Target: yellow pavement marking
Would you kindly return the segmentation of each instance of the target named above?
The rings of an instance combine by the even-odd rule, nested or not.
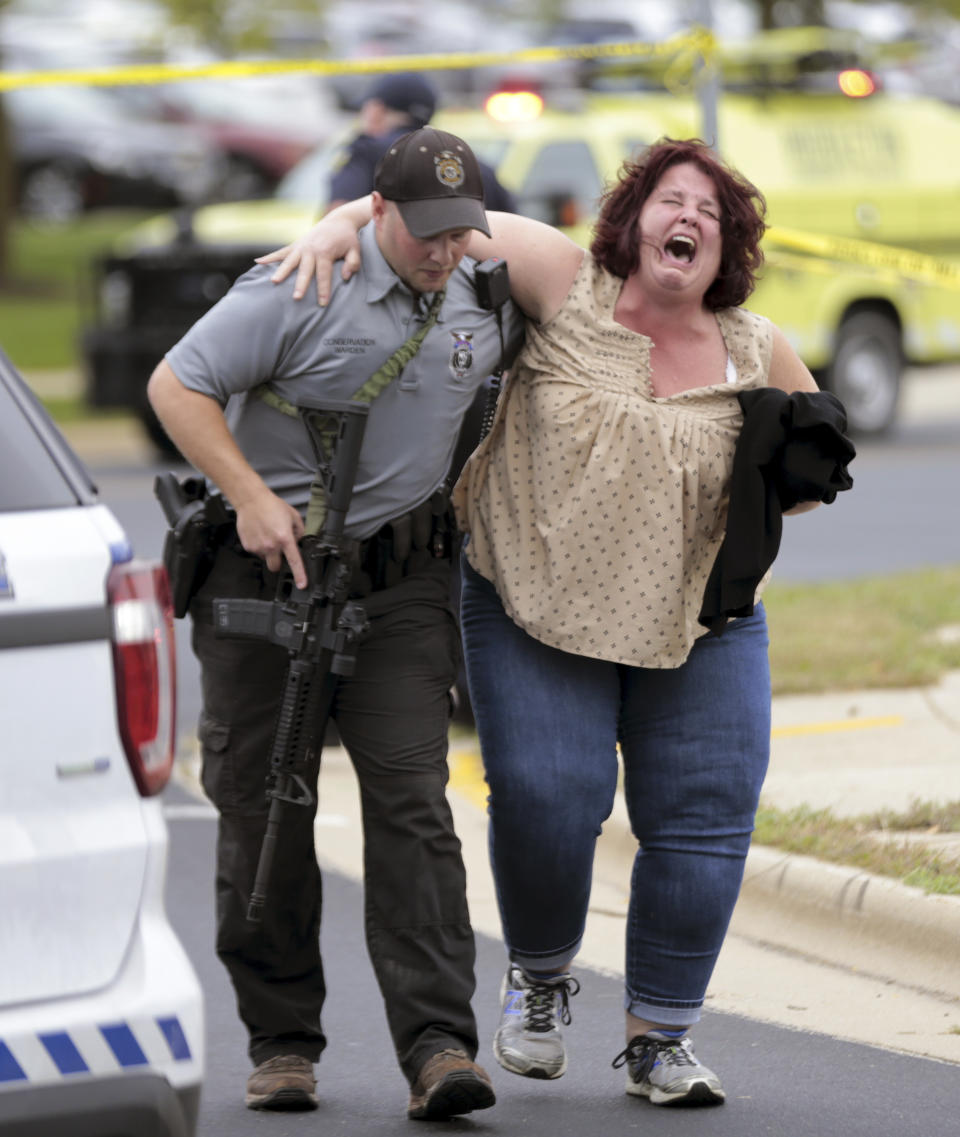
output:
[[[484,777],[482,762],[478,749],[466,747],[461,748],[453,747],[449,753],[450,788],[461,794],[482,810],[486,810],[488,789]],[[903,726],[904,715],[889,715],[810,723],[776,727],[770,732],[773,739]]]
[[[488,791],[484,776],[482,763],[478,749],[452,749],[449,756],[450,775],[449,786],[465,797],[477,808],[486,811]]]
[[[776,727],[771,732],[771,738],[792,737],[813,734],[823,734],[858,730],[901,726],[905,716],[899,715],[886,716],[859,718]]]

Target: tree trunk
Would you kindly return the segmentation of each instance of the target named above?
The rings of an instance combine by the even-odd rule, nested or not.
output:
[[[2,95],[0,95],[0,287],[10,279],[11,237],[16,207],[16,171],[14,162],[11,132]],[[0,21],[7,6],[9,0],[0,0]],[[0,70],[3,70],[3,60],[0,56]]]
[[[11,237],[16,208],[16,172],[14,160],[11,133],[2,95],[0,97],[0,286],[8,282],[10,274]]]

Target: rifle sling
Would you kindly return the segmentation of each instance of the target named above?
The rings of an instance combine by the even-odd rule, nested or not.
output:
[[[312,423],[311,439],[319,439],[323,454],[318,454],[318,469],[310,488],[310,498],[305,521],[305,533],[312,535],[320,533],[326,513],[326,495],[321,474],[321,466],[325,457],[332,456],[333,445],[337,430],[329,425],[329,417],[323,410],[297,406],[276,392],[268,381],[253,389],[251,393],[273,408],[291,417],[298,417]],[[445,289],[435,293],[423,324],[379,367],[351,397],[351,401],[371,403],[399,376],[403,369],[418,353],[427,334],[436,322],[445,296]]]

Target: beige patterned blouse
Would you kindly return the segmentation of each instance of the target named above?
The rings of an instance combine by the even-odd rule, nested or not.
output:
[[[467,556],[474,569],[494,584],[509,616],[538,641],[572,653],[643,667],[672,668],[681,665],[704,629],[697,620],[707,579],[724,534],[733,453],[742,422],[737,392],[767,384],[772,348],[772,327],[766,319],[742,309],[720,310],[717,318],[737,379],[656,398],[650,384],[650,339],[615,322],[613,312],[623,282],[586,256],[559,314],[542,326],[528,323],[526,345],[501,398],[493,428],[467,464],[453,494],[460,528],[470,533]]]

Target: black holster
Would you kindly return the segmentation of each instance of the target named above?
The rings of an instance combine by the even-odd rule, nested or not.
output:
[[[187,613],[191,599],[206,580],[225,531],[234,528],[235,516],[220,494],[207,494],[206,484],[202,478],[189,477],[181,481],[172,473],[168,472],[155,477],[154,490],[170,526],[164,540],[162,559],[169,577],[174,614],[179,619]]]

